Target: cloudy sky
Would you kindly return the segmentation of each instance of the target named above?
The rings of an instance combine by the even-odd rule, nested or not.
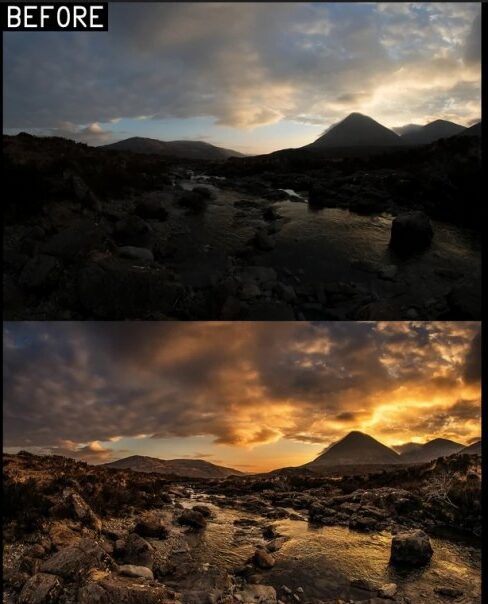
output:
[[[480,3],[194,3],[117,3],[110,6],[109,32],[83,33],[4,33],[4,128],[9,133],[25,130],[41,134],[58,134],[97,145],[137,135],[169,140],[180,139],[202,140],[250,153],[264,152],[306,144],[317,138],[324,129],[353,111],[364,112],[391,128],[411,123],[424,124],[439,117],[468,125],[480,119],[480,58],[481,32]]]
[[[446,437],[468,444],[480,435],[480,323],[422,322],[363,323],[359,322],[279,323],[56,322],[21,323],[4,324],[4,445],[12,452],[24,447],[36,452],[60,453],[97,463],[134,454],[168,458],[195,457],[247,471],[262,471],[311,461],[324,447],[353,429],[365,431],[388,445]]]

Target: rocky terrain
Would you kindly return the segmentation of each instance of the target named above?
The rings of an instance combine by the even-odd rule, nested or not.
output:
[[[159,319],[303,320],[470,319],[480,319],[480,260],[478,230],[480,224],[479,163],[479,137],[453,137],[422,147],[359,157],[337,157],[337,150],[290,150],[257,157],[232,158],[217,162],[178,159],[149,154],[93,148],[60,138],[39,138],[24,134],[4,138],[4,170],[8,194],[4,209],[4,318],[12,320]]]
[[[94,466],[57,456],[37,456],[23,451],[15,455],[4,454],[4,604],[100,603],[157,604],[167,603],[210,604],[279,604],[400,603],[479,602],[479,551],[473,541],[480,532],[481,462],[479,455],[456,455],[425,464],[340,477],[321,475],[302,469],[276,471],[268,474],[236,476],[211,480],[185,480],[181,478]],[[471,538],[471,545],[449,545],[453,530]],[[348,542],[355,543],[349,554],[345,552]]]

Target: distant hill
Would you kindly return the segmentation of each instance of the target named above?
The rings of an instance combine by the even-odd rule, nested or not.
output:
[[[482,451],[481,440],[465,447],[456,452],[460,455],[463,454],[469,454],[474,455],[472,454],[481,455]]]
[[[315,141],[303,148],[319,149],[326,148],[369,147],[382,147],[397,146],[401,144],[401,138],[396,133],[382,125],[370,117],[357,113],[352,113],[344,119],[330,128]]]
[[[167,475],[170,474],[188,478],[223,478],[233,475],[239,475],[243,474],[242,472],[226,467],[216,465],[206,461],[194,459],[180,459],[166,460],[145,456],[135,455],[104,464],[105,467],[121,469],[130,469],[135,471],[149,473],[153,472]]]
[[[421,463],[428,462],[437,458],[447,456],[458,452],[463,449],[463,445],[447,439],[437,438],[424,444],[419,447],[404,453],[400,456],[400,461],[404,463]]]
[[[311,469],[327,466],[356,465],[387,464],[399,463],[400,459],[400,455],[390,448],[384,445],[372,437],[358,431],[353,431],[340,440],[331,445],[317,458],[303,467]]]
[[[402,455],[412,452],[418,449],[422,448],[423,445],[419,443],[409,442],[407,443],[393,446],[392,448],[398,453]]]
[[[155,139],[139,137],[134,137],[102,146],[101,148],[120,151],[129,151],[137,153],[151,154],[155,154],[180,158],[184,159],[205,160],[224,160],[230,157],[244,157],[244,154],[231,150],[215,146],[205,142],[199,141],[178,140],[176,141],[162,141]]]
[[[420,145],[432,143],[442,138],[447,138],[461,133],[467,129],[463,126],[446,120],[436,120],[418,129],[418,128],[405,133],[400,137],[403,143],[411,145]]]

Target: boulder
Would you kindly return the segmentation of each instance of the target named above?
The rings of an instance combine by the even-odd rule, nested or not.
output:
[[[143,566],[152,569],[154,561],[154,549],[146,540],[136,533],[131,533],[126,540],[123,558],[128,565]]]
[[[269,251],[275,248],[275,243],[273,239],[271,239],[267,233],[261,230],[257,231],[252,241],[253,246],[258,250],[263,251]]]
[[[397,584],[393,583],[389,583],[384,585],[378,590],[378,594],[380,597],[387,598],[392,598],[394,597],[396,593],[398,588]]]
[[[118,569],[119,574],[130,577],[139,578],[143,578],[152,580],[154,578],[152,570],[149,568],[144,566],[128,565],[120,565]]]
[[[81,204],[95,211],[100,211],[101,207],[100,201],[83,179],[79,175],[75,174],[71,174],[71,184],[74,196]]]
[[[153,243],[153,230],[151,226],[139,216],[135,215],[130,215],[117,222],[115,226],[114,237],[117,242],[120,246],[132,246],[146,248],[151,248]]]
[[[44,254],[61,258],[67,260],[73,260],[79,257],[87,256],[89,252],[99,247],[104,238],[104,230],[98,225],[89,220],[83,220],[59,232],[51,237],[45,244],[41,246],[40,251]]]
[[[395,565],[416,566],[421,566],[429,562],[432,556],[433,552],[429,537],[423,530],[416,530],[398,533],[392,538],[391,548],[390,563]]]
[[[93,511],[81,496],[77,493],[68,489],[63,493],[63,497],[68,506],[72,509],[74,516],[82,522],[86,526],[93,529],[98,532],[100,532],[102,528],[102,523],[100,519]]]
[[[165,313],[171,310],[175,302],[182,292],[182,285],[173,281],[167,271],[159,267],[135,266],[130,261],[120,258],[109,258],[100,261],[87,264],[81,271],[78,279],[79,297],[82,306],[89,312],[98,317],[112,320],[134,318],[141,319],[148,313]]]
[[[55,284],[60,274],[61,264],[55,257],[44,254],[39,254],[28,261],[24,266],[19,278],[19,285],[26,289],[39,290],[44,289]]]
[[[49,536],[53,546],[57,549],[61,549],[73,545],[78,544],[81,539],[81,536],[66,525],[65,522],[54,522],[49,529]]]
[[[152,219],[162,221],[166,220],[168,216],[168,212],[162,203],[161,199],[155,198],[149,198],[139,202],[135,208],[135,214],[139,216],[144,219]]]
[[[90,539],[81,539],[79,543],[62,549],[43,562],[40,567],[41,573],[47,573],[73,579],[83,574],[92,568],[100,568],[105,560],[109,560],[109,558],[102,548],[94,541]]]
[[[39,573],[28,579],[24,585],[20,593],[18,600],[18,604],[56,604],[63,588],[58,577],[53,574],[43,573]]]
[[[275,563],[275,559],[270,553],[265,550],[261,548],[257,548],[254,554],[253,558],[253,562],[257,567],[265,570],[273,567]]]
[[[202,529],[206,527],[207,522],[204,516],[201,512],[193,510],[184,510],[177,520],[179,524],[189,526],[195,529]]]
[[[400,255],[406,255],[423,250],[429,246],[433,237],[433,230],[430,220],[427,215],[419,211],[400,214],[394,218],[391,228],[390,247]]]
[[[97,582],[93,581],[86,584],[79,590],[77,604],[167,604],[170,600],[174,600],[168,592],[167,588],[161,585],[143,585],[140,581],[136,581],[132,578],[120,576],[103,579]]]
[[[154,256],[152,251],[146,248],[137,247],[133,246],[123,246],[118,248],[117,253],[122,257],[137,260],[144,262],[154,262]]]
[[[155,516],[152,516],[138,520],[133,531],[140,536],[145,537],[158,538],[162,539],[167,537],[169,533],[169,528],[162,518]]]
[[[188,210],[193,213],[201,213],[205,211],[207,207],[208,203],[208,197],[200,192],[194,189],[191,191],[186,191],[181,194],[180,195],[177,200],[178,205],[182,206]]]
[[[204,505],[196,505],[194,506],[193,506],[192,510],[198,512],[204,516],[206,518],[212,517],[212,513],[209,507]]]
[[[277,598],[276,590],[272,586],[266,585],[256,585],[248,584],[241,591],[237,592],[240,597],[240,602],[243,604],[276,604]]]

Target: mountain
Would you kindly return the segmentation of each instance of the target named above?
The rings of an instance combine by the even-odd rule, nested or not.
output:
[[[481,440],[463,448],[456,453],[459,454],[467,454],[474,455],[472,454],[480,455],[482,454]]]
[[[315,141],[305,147],[315,149],[339,147],[382,147],[395,146],[401,144],[401,138],[396,133],[380,124],[370,117],[357,113],[350,113],[345,119],[334,125]]]
[[[398,463],[400,460],[400,455],[390,448],[382,444],[372,437],[358,431],[352,431],[342,439],[329,446],[322,454],[313,461],[304,466],[311,469],[326,466],[356,465],[375,464],[387,464]]]
[[[465,130],[465,127],[449,121],[443,120],[434,120],[421,128],[406,133],[401,136],[401,140],[406,144],[413,145],[420,145],[432,143],[442,138],[447,138],[458,134]]]
[[[104,464],[105,467],[120,469],[130,469],[135,471],[148,473],[153,472],[163,474],[173,474],[181,477],[192,478],[223,478],[233,475],[239,475],[244,473],[239,471],[221,466],[216,465],[206,461],[194,459],[180,459],[166,460],[144,456],[135,455]]]
[[[402,455],[412,452],[418,449],[422,448],[423,445],[419,443],[409,442],[407,443],[393,446],[392,448],[398,453]]]
[[[481,136],[481,122],[478,122],[470,127],[465,129],[457,134],[457,136]]]
[[[401,456],[400,461],[404,463],[419,463],[428,462],[440,457],[448,456],[458,452],[463,448],[463,445],[447,439],[440,438],[436,438],[411,451],[404,453]]]
[[[406,125],[398,127],[393,127],[392,130],[397,134],[401,136],[402,136],[409,133],[415,132],[421,130],[423,127],[423,125],[411,123]]]
[[[155,139],[139,137],[134,137],[102,146],[100,148],[122,151],[129,151],[137,153],[151,154],[155,154],[185,159],[204,160],[224,160],[230,157],[244,157],[244,154],[231,150],[215,146],[205,142],[199,141],[178,140],[176,141],[162,141]]]

